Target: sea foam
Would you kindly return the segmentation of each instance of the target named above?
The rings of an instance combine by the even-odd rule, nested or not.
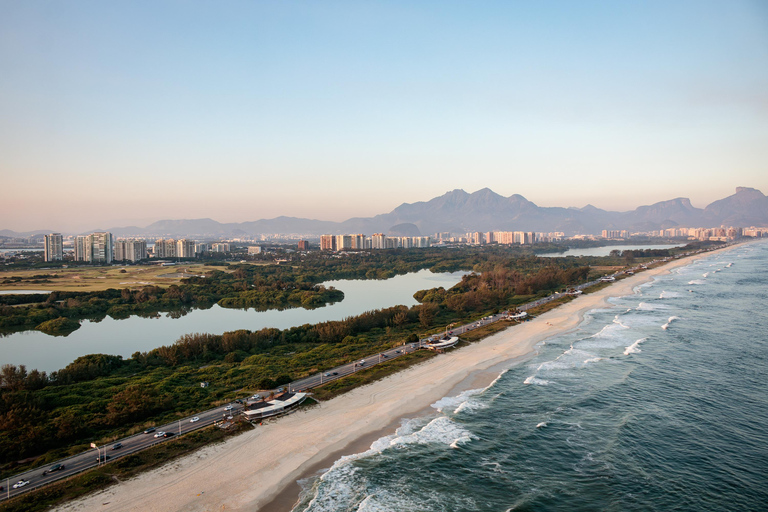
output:
[[[642,338],[637,340],[629,346],[625,348],[624,353],[624,355],[628,355],[641,352],[639,345],[644,342],[648,338]]]
[[[551,382],[544,379],[540,379],[535,377],[536,376],[529,376],[529,377],[525,379],[524,384],[543,386],[548,386]]]
[[[669,317],[667,322],[660,327],[664,330],[667,330],[671,323],[675,320],[679,320],[680,318],[676,316],[673,316]]]

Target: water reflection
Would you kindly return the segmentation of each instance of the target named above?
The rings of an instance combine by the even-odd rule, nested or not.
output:
[[[345,280],[324,282],[325,287],[334,286],[346,294],[342,301],[316,309],[295,308],[263,311],[230,309],[214,305],[207,309],[182,308],[169,313],[150,313],[144,316],[133,315],[126,319],[98,318],[81,321],[81,327],[65,338],[53,337],[37,331],[28,331],[11,334],[0,339],[0,361],[46,371],[53,371],[62,368],[79,356],[94,353],[116,354],[128,358],[136,351],[148,351],[163,345],[171,344],[182,335],[196,332],[217,334],[238,329],[258,330],[266,327],[287,328],[356,316],[366,311],[399,305],[411,306],[417,304],[413,296],[416,291],[441,286],[449,288],[461,280],[462,272],[437,274],[424,270],[382,281],[368,280]]]

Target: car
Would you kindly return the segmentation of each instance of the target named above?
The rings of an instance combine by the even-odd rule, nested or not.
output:
[[[21,480],[19,481],[13,485],[13,488],[16,489],[20,488],[28,484],[29,484],[29,480]]]
[[[397,350],[396,349],[395,353],[399,354],[403,352],[401,350]]]
[[[333,375],[329,372],[327,373],[325,373],[324,376],[326,377],[330,377]]]
[[[100,455],[102,456],[97,456],[96,460],[100,463],[105,462],[111,458],[111,456],[109,455]]]
[[[230,405],[227,405],[224,409],[224,410],[229,411],[233,409],[233,407],[230,403]]]
[[[159,431],[154,434],[155,439],[156,438],[159,438],[164,436],[165,432],[161,431]]]
[[[147,428],[144,432],[144,434],[149,434],[155,431],[157,429],[154,427],[149,427],[151,428]]]
[[[162,437],[165,438],[171,437],[176,434],[173,432],[164,432]]]
[[[111,447],[111,450],[117,450],[122,448],[123,447],[122,443],[119,443],[119,442],[115,444]]]
[[[193,423],[199,421],[200,418],[198,417],[194,417],[190,419],[190,423]]]
[[[381,357],[386,358],[388,357],[387,354],[383,353],[381,353]]]
[[[334,376],[338,375],[338,372],[334,371],[335,372],[332,372],[333,377]]]
[[[63,470],[65,469],[65,466],[62,464],[54,464],[48,471],[49,473],[52,472]]]

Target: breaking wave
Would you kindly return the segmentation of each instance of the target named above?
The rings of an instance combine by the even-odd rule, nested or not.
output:
[[[675,320],[679,320],[680,318],[676,316],[671,316],[666,323],[661,326],[661,327],[663,330],[667,330],[671,323]]]
[[[628,355],[641,352],[640,348],[639,347],[640,344],[647,340],[647,338],[642,338],[637,340],[629,346],[625,348],[624,352],[624,355]]]

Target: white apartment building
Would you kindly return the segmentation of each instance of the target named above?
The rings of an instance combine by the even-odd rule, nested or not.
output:
[[[59,261],[63,259],[63,236],[59,233],[46,234],[44,238],[44,259],[46,262],[55,261]]]
[[[183,258],[195,258],[195,242],[192,240],[185,239],[181,239],[176,241],[176,257]]]
[[[115,241],[114,248],[114,261],[125,261],[136,262],[147,258],[147,245],[145,240],[119,239]]]

